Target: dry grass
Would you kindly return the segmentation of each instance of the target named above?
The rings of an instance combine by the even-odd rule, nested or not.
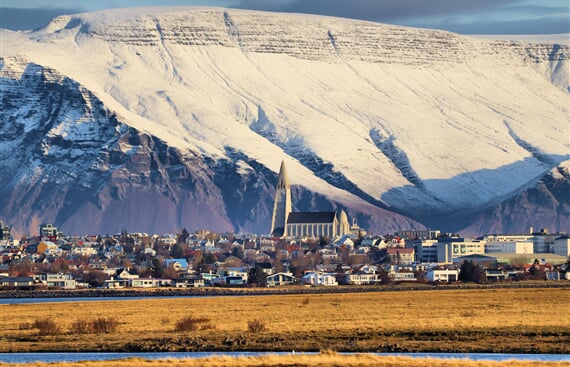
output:
[[[326,349],[342,351],[409,351],[570,353],[570,315],[565,311],[570,303],[570,292],[566,289],[492,289],[488,290],[452,290],[335,294],[252,296],[233,297],[181,298],[5,305],[0,305],[0,352],[65,351],[165,351],[234,350],[295,350],[316,351]],[[72,332],[72,324],[81,319],[108,317],[110,313],[120,321],[116,330],[99,338]],[[190,309],[193,316],[210,318],[216,330],[197,330],[190,334],[174,332],[172,323],[165,323],[164,319],[179,320],[188,316]],[[62,333],[52,337],[39,337],[36,332],[20,327],[47,316],[61,327]],[[260,320],[266,327],[262,334],[247,333],[250,320]]]
[[[28,366],[33,367],[105,367],[111,365],[115,367],[239,367],[258,367],[262,366],[273,367],[283,367],[287,366],[304,367],[394,367],[406,366],[427,367],[439,366],[444,367],[488,367],[543,366],[566,367],[570,366],[570,362],[550,362],[498,361],[471,361],[464,359],[441,359],[400,357],[365,355],[343,355],[332,353],[325,353],[317,355],[286,355],[282,356],[272,355],[253,357],[230,357],[226,356],[192,359],[147,360],[139,358],[132,358],[124,360],[50,363],[35,363]],[[21,364],[6,364],[0,363],[0,367],[21,367]]]

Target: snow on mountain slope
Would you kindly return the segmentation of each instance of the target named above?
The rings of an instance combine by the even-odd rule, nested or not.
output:
[[[554,228],[564,232],[570,232],[570,161],[565,161],[544,175],[537,183],[514,196],[478,214],[468,227],[462,229],[461,233],[472,235],[484,233],[513,233],[520,232],[522,227],[530,228],[537,225],[541,228]]]
[[[193,154],[217,161],[229,158],[228,151],[236,151],[276,172],[282,159],[286,159],[292,183],[346,205],[357,202],[392,209],[429,223],[441,223],[459,213],[469,213],[499,202],[519,192],[568,157],[568,61],[570,57],[568,46],[480,40],[440,31],[416,29],[326,17],[201,8],[146,8],[97,12],[56,18],[43,30],[25,33],[2,31],[3,57],[20,56],[31,62],[54,69],[90,91],[127,126],[157,138],[184,154]]]

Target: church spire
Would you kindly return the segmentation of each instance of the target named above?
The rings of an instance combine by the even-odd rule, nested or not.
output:
[[[274,203],[271,227],[271,234],[275,236],[284,237],[287,235],[287,227],[286,225],[288,217],[292,210],[290,185],[284,161],[282,161],[279,172],[277,186],[276,186]]]
[[[289,181],[284,161],[282,161],[281,164],[279,173],[278,178],[278,182],[276,188],[277,189],[289,189],[290,187]]]

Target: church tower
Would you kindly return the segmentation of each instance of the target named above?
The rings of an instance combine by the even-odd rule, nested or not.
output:
[[[286,230],[286,222],[288,217],[292,210],[290,185],[285,165],[286,164],[282,161],[280,169],[276,188],[273,211],[271,229],[271,234],[275,236],[284,237],[287,235]]]

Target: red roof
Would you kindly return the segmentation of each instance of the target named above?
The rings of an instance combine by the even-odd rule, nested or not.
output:
[[[414,253],[414,249],[412,248],[387,248],[387,253],[391,255],[394,254],[394,255],[398,253],[403,254],[410,254]]]

